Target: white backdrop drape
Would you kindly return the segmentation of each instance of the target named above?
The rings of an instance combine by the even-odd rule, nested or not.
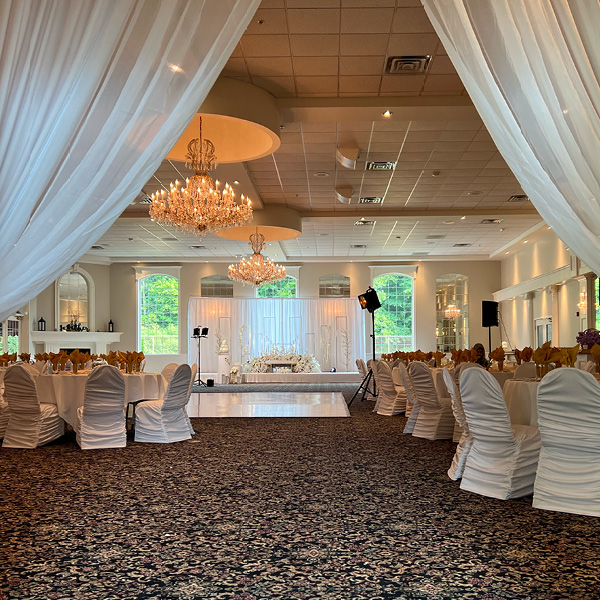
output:
[[[182,133],[211,88],[259,4],[259,0],[1,0],[0,9],[0,190],[0,321],[44,289],[97,241],[138,193]]]
[[[217,349],[216,336],[218,332],[227,339],[231,355],[231,364],[245,361],[277,346],[290,350],[293,345],[297,352],[314,354],[324,371],[334,367],[339,371],[356,371],[355,360],[365,355],[365,332],[364,313],[355,299],[304,299],[210,298],[190,297],[188,309],[188,327],[190,332],[197,326],[209,327],[209,338],[202,341],[202,372],[217,372]],[[198,361],[198,346],[192,342],[189,346],[190,365]],[[349,344],[349,356],[346,362],[343,331],[347,332]],[[240,343],[240,328],[245,327],[242,343]]]
[[[600,86],[600,1],[589,0],[421,0],[447,52],[500,152],[543,218],[575,253],[596,272],[600,273]]]

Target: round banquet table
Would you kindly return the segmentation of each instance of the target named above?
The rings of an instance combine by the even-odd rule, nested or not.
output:
[[[516,424],[538,426],[537,395],[537,390],[539,385],[539,381],[531,380],[518,380],[512,379],[505,382],[503,391],[510,418],[512,424]]]
[[[35,379],[40,402],[56,404],[59,416],[74,428],[77,420],[77,409],[84,405],[85,385],[88,374],[80,373],[74,374],[68,372],[63,374],[41,375]],[[125,408],[128,402],[144,399],[158,399],[164,396],[167,386],[165,378],[159,373],[143,373],[124,374],[125,384]]]
[[[495,371],[489,371],[503,389],[506,382],[513,379],[514,375],[514,371],[501,371],[503,372]]]

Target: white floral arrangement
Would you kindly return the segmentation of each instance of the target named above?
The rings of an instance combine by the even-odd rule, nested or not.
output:
[[[275,361],[288,362],[293,365],[293,373],[314,373],[321,372],[320,366],[314,355],[310,354],[299,354],[294,351],[285,350],[283,347],[280,348],[276,347],[269,352],[264,352],[259,356],[254,357],[247,364],[246,372],[253,373],[263,373],[270,372],[270,364]]]
[[[230,370],[230,376],[233,377],[237,377],[240,375],[240,371],[239,367],[235,366],[233,366]]]

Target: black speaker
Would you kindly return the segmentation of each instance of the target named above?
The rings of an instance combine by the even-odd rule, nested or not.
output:
[[[495,327],[499,326],[498,309],[498,302],[492,301],[482,301],[482,327]]]

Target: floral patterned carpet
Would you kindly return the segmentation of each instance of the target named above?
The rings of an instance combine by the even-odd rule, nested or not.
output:
[[[404,417],[381,417],[370,412],[373,403],[354,401],[351,419],[192,419],[197,432],[193,441],[164,446],[129,442],[127,448],[81,452],[71,434],[49,446],[31,451],[0,449],[2,485],[0,508],[0,599],[57,600],[177,599],[280,600],[485,599],[600,599],[600,519],[534,510],[530,498],[504,502],[464,492],[445,475],[455,447],[451,442],[431,442],[403,435]]]

